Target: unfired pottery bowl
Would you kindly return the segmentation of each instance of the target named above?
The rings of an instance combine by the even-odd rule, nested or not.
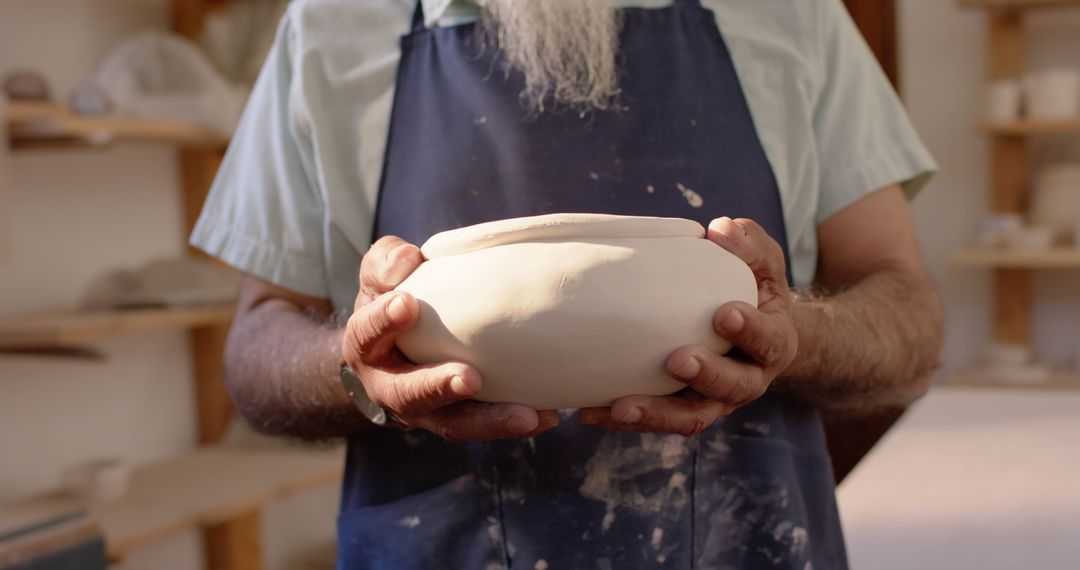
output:
[[[715,311],[729,301],[740,300],[757,306],[756,277],[745,263],[705,237],[705,230],[698,222],[682,219],[573,214],[558,214],[485,223],[435,235],[420,248],[427,259],[398,289],[415,295],[422,310],[417,328],[398,338],[398,347],[415,363],[458,361],[476,366],[484,380],[476,400],[521,403],[540,409],[573,408],[606,405],[623,395],[670,395],[686,386],[668,377],[663,365],[671,352],[683,345],[700,344],[724,354],[731,346],[715,333],[712,324]]]
[[[1080,163],[1064,163],[1047,167],[1040,173],[1034,191],[1031,215],[1034,223],[1052,228],[1057,236],[1067,238],[1080,223]]]

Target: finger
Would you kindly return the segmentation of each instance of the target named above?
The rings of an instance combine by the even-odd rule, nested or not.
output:
[[[727,217],[722,217],[711,221],[708,230],[708,238],[737,256],[749,266],[759,281],[766,279],[786,284],[786,265],[782,248],[761,226],[752,220],[744,218],[733,220]]]
[[[737,407],[754,400],[763,395],[771,379],[759,364],[743,362],[717,354],[701,346],[687,346],[676,350],[667,360],[666,368],[671,375],[707,398],[733,407]]]
[[[610,408],[596,408],[584,409],[579,412],[579,421],[584,423],[618,431],[671,433],[689,436],[699,433],[713,424],[728,413],[729,408],[723,403],[706,399],[699,394],[680,394],[669,396],[658,397],[642,396],[628,396],[615,401]]]
[[[375,242],[362,259],[359,278],[361,293],[369,300],[394,289],[418,267],[424,260],[419,248],[395,236],[386,236]]]
[[[344,359],[351,364],[363,363],[371,366],[382,362],[393,349],[396,338],[402,333],[414,327],[419,318],[419,308],[416,299],[406,292],[395,292],[385,294],[358,308],[348,320],[342,350]]]
[[[785,369],[797,355],[798,336],[792,321],[783,310],[774,313],[762,311],[742,302],[732,302],[724,305],[714,314],[714,328],[721,337],[731,342],[768,370],[777,371]]]
[[[392,411],[398,416],[406,420],[429,413],[471,397],[478,392],[482,384],[482,380],[477,370],[463,363],[442,363],[397,369],[366,369],[362,377],[366,391],[373,402]]]
[[[448,441],[455,442],[466,442],[487,441],[499,439],[532,437],[557,426],[559,421],[558,415],[553,411],[538,412],[527,406],[516,404],[493,404],[470,401],[448,406],[417,419],[415,426],[429,431]]]

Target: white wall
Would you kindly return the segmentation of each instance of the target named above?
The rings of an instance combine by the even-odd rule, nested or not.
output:
[[[8,256],[0,256],[0,315],[77,303],[89,281],[106,269],[138,265],[155,258],[183,253],[175,150],[167,146],[129,145],[102,151],[92,150],[18,152],[11,157],[12,185],[1,219],[7,222]],[[0,503],[56,486],[60,470],[75,462],[111,454],[139,464],[190,450],[197,440],[188,338],[181,332],[164,332],[111,339],[96,345],[109,357],[105,362],[89,363],[34,358],[0,358]],[[59,99],[65,98],[119,40],[141,29],[167,27],[168,0],[4,0],[0,5],[0,77],[13,69],[27,67],[44,72]],[[295,568],[288,561],[297,549],[332,541],[337,489],[330,489],[272,507],[264,523],[270,568]],[[188,569],[201,567],[197,534],[191,533],[137,551],[122,568]]]
[[[985,139],[972,133],[971,126],[981,115],[985,78],[986,15],[980,10],[961,10],[950,0],[903,0],[898,3],[900,22],[901,87],[910,113],[921,135],[941,164],[941,172],[914,203],[916,222],[930,268],[944,295],[947,311],[947,369],[971,366],[990,337],[990,273],[984,270],[959,268],[948,263],[949,251],[970,239],[989,202],[988,149]],[[1073,366],[1080,346],[1080,272],[1043,272],[1036,276],[1035,349],[1042,359],[1060,366]],[[1031,49],[1029,54],[1032,66],[1067,65],[1080,68],[1080,10],[1046,10],[1030,20]],[[1045,149],[1035,152],[1037,158],[1066,153],[1080,158],[1072,141],[1059,139],[1052,141],[1053,151]]]

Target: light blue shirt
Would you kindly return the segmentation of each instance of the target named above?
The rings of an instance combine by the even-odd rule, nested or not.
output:
[[[278,35],[191,239],[193,244],[252,275],[305,295],[330,299],[335,308],[351,308],[358,290],[357,273],[361,257],[370,245],[399,55],[399,37],[407,32],[414,3],[410,0],[293,0],[284,18]],[[920,141],[896,95],[839,0],[701,0],[713,12],[730,51],[761,140],[779,185],[794,279],[798,287],[812,283],[817,261],[816,228],[826,219],[870,192],[899,182],[912,198],[937,167]],[[475,19],[476,9],[468,0],[423,0],[428,25],[453,25]],[[671,2],[614,0],[617,5],[662,6]]]

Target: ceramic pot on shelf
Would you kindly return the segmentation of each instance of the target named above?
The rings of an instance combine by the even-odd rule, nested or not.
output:
[[[1022,80],[1025,106],[1028,117],[1038,120],[1054,120],[1080,117],[1080,71],[1069,68],[1054,68],[1027,74]]]
[[[700,344],[725,353],[731,346],[713,331],[714,312],[729,301],[739,300],[757,306],[756,277],[745,263],[705,237],[705,231],[699,223],[683,219],[574,214],[559,214],[490,222],[434,235],[420,248],[427,259],[398,289],[413,294],[420,302],[421,312],[418,327],[398,338],[398,347],[414,362],[462,361],[477,367],[484,381],[476,400],[521,403],[540,409],[571,408],[605,405],[624,395],[670,395],[686,386],[668,377],[663,366],[670,353],[682,345]]]
[[[1030,217],[1035,224],[1051,228],[1057,238],[1070,238],[1080,223],[1080,163],[1065,163],[1047,167],[1039,174],[1034,192]]]

